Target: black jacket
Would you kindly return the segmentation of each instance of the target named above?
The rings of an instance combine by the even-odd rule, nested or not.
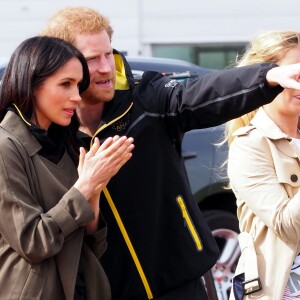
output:
[[[123,79],[127,76],[127,82],[117,89],[114,99],[105,105],[104,115],[96,135],[101,139],[118,134],[133,137],[135,146],[132,159],[110,180],[107,188],[137,256],[144,276],[144,285],[107,201],[102,194],[101,209],[108,225],[108,248],[101,260],[106,271],[112,288],[113,300],[134,299],[145,299],[149,298],[158,296],[186,282],[200,277],[215,264],[219,254],[217,245],[191,193],[181,153],[181,144],[183,135],[186,131],[218,125],[252,110],[261,105],[269,102],[282,91],[281,87],[269,88],[265,80],[265,74],[274,64],[257,65],[212,73],[195,80],[189,80],[179,83],[156,72],[146,72],[139,83],[135,84],[126,61],[116,54],[116,66],[124,66]],[[84,141],[89,144],[90,137]]]

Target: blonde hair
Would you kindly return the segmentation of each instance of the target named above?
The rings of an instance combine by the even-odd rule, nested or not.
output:
[[[237,61],[237,67],[245,66],[258,63],[269,62],[278,63],[286,53],[286,52],[295,47],[300,45],[300,33],[293,31],[269,31],[259,35],[254,39],[250,42],[245,52]],[[225,130],[225,142],[227,141],[229,145],[230,145],[234,138],[232,135],[234,131],[241,127],[249,125],[252,119],[256,113],[257,109],[236,119],[227,122]]]
[[[49,19],[44,29],[41,34],[43,35],[55,37],[63,39],[69,43],[74,44],[76,35],[84,33],[96,33],[100,31],[105,30],[109,36],[111,42],[112,39],[113,30],[110,24],[109,19],[101,14],[95,10],[87,7],[79,6],[67,7],[60,10]]]

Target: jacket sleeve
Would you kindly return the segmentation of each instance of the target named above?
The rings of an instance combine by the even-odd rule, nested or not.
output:
[[[32,263],[37,263],[48,257],[56,255],[61,249],[66,238],[77,229],[95,218],[93,212],[85,199],[79,191],[73,187],[63,195],[61,199],[57,199],[57,205],[45,213],[34,196],[31,189],[32,183],[29,179],[31,176],[29,164],[29,158],[26,152],[23,148],[18,146],[10,139],[5,139],[5,144],[1,142],[0,155],[0,209],[1,213],[0,224],[0,229],[1,237],[22,257]]]
[[[292,198],[289,197],[284,182],[279,181],[272,157],[272,154],[267,143],[267,138],[250,135],[237,137],[230,146],[228,164],[228,173],[231,186],[237,198],[238,210],[241,231],[245,231],[249,232],[251,221],[253,225],[252,229],[258,234],[260,233],[256,232],[264,227],[258,226],[259,222],[266,226],[276,233],[283,241],[288,242],[298,243],[300,239],[300,196],[299,192]],[[290,157],[286,157],[290,165],[296,164],[298,169],[298,163],[295,158]],[[290,177],[288,168],[286,170],[286,178]],[[259,220],[253,220],[256,216]],[[287,160],[282,165],[287,164]]]
[[[138,86],[137,93],[140,100],[148,111],[173,120],[181,132],[185,132],[194,129],[216,126],[242,115],[270,102],[284,89],[280,86],[274,87],[270,87],[266,80],[266,72],[277,65],[270,63],[264,63],[237,68],[233,68],[214,72],[195,79],[189,79],[179,82],[152,72],[146,72]]]

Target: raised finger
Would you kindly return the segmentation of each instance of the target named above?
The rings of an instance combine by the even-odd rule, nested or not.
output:
[[[90,157],[94,156],[99,148],[100,146],[100,142],[98,138],[96,137],[95,136],[94,142],[92,146],[86,155]]]
[[[111,137],[109,137],[105,139],[103,143],[102,143],[97,151],[97,153],[102,151],[106,149],[113,143],[113,138]]]
[[[109,162],[109,163],[117,165],[115,164],[117,164],[129,153],[134,149],[133,139],[131,138],[129,138],[118,148],[114,151],[107,154],[107,158]]]
[[[82,147],[80,147],[79,150],[80,154],[79,157],[79,161],[77,171],[78,169],[78,174],[80,174],[82,170],[84,162],[86,152],[84,148]]]
[[[108,157],[114,155],[114,154],[122,145],[123,144],[128,140],[127,137],[123,136],[120,137],[116,136],[113,138],[112,139],[114,140],[107,148],[103,150],[102,148],[97,151],[97,156],[98,154],[100,155]],[[104,151],[101,151],[102,150]]]

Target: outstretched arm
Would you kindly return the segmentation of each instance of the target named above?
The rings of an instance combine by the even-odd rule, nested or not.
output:
[[[262,63],[252,65],[227,69],[213,72],[195,79],[188,79],[181,82],[165,77],[158,73],[149,72],[145,72],[142,79],[134,90],[137,99],[142,99],[141,105],[150,113],[153,118],[164,118],[168,125],[173,129],[180,134],[190,130],[216,126],[243,115],[273,101],[284,88],[300,89],[300,84],[298,80],[300,77],[300,64],[279,66],[273,63]]]

